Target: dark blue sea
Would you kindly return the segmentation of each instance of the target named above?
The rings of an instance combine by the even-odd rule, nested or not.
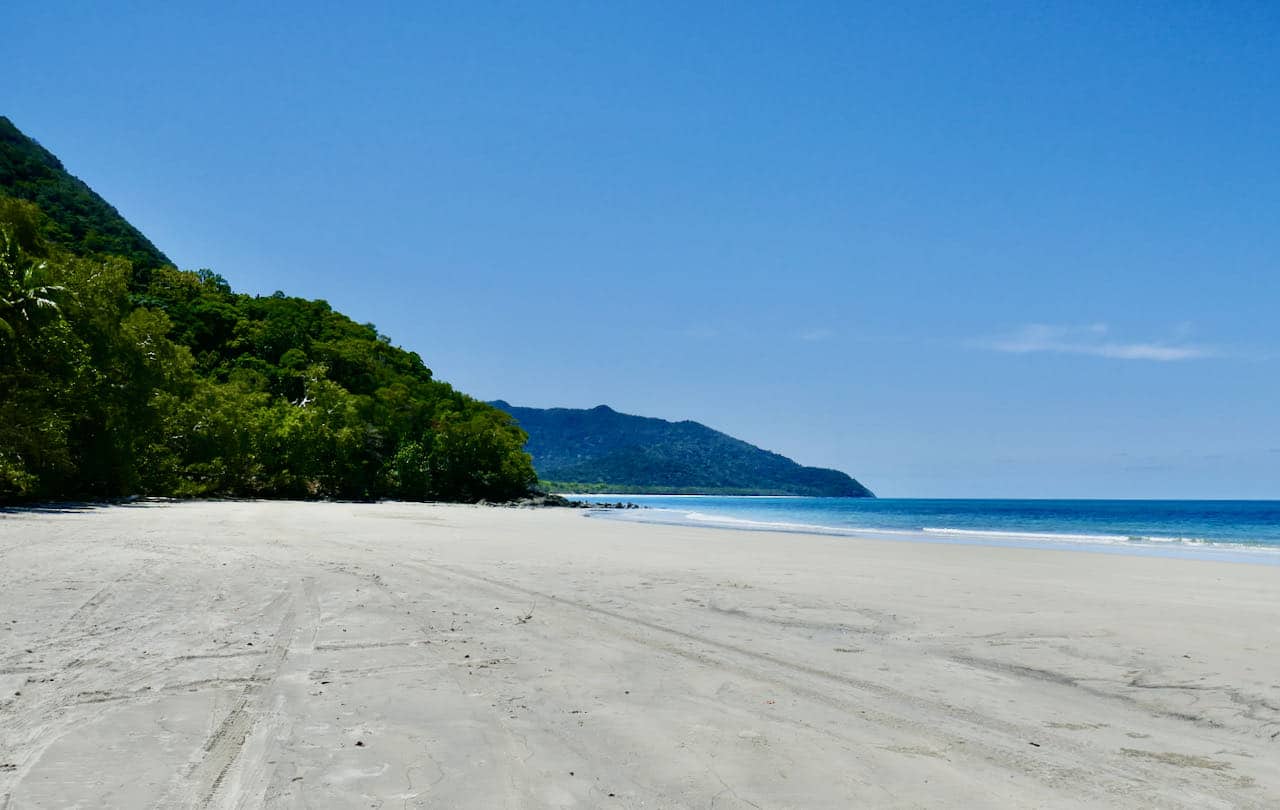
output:
[[[1280,501],[1022,500],[952,499],[848,499],[844,498],[596,495],[582,497],[587,500],[630,501],[646,509],[600,511],[600,517],[678,524],[899,539],[914,541],[1079,549],[1093,551],[1234,560],[1280,564]]]

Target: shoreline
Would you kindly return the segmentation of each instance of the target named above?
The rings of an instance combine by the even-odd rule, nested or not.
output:
[[[1280,802],[1280,632],[1275,623],[1276,568],[1179,559],[777,533],[582,518],[583,511],[395,503],[256,502],[142,503],[74,511],[5,513],[0,530],[0,806],[366,807],[378,801],[413,807],[648,807],[1049,806],[1268,807]]]
[[[664,502],[672,498],[695,499],[705,496],[660,496],[662,500],[654,504],[652,495],[650,502],[632,500],[640,509],[626,514],[600,514],[594,516],[637,523],[787,534],[806,534],[862,540],[888,540],[906,542],[1075,551],[1106,554],[1221,561],[1265,565],[1280,565],[1280,547],[1273,542],[1149,534],[1129,534],[1068,531],[1023,530],[1003,528],[957,528],[924,526],[913,528],[843,525],[764,519],[763,515],[745,517],[720,508],[723,504],[711,504],[697,511],[686,511]],[[958,499],[956,503],[975,503],[968,499]],[[1127,500],[1100,503],[1132,503]],[[1275,502],[1258,501],[1249,503],[1270,504]],[[920,499],[905,499],[906,504]],[[937,499],[924,499],[932,504]]]
[[[764,522],[729,518],[693,519],[674,517],[668,520],[650,518],[642,514],[611,514],[617,510],[586,509],[584,516],[649,525],[839,538],[862,541],[898,542],[1104,554],[1123,556],[1163,558],[1280,566],[1280,548],[1271,545],[1178,539],[1122,538],[1100,542],[1080,541],[1078,535],[937,529],[926,528],[916,531],[868,527],[862,528]],[[660,510],[642,505],[638,509]]]

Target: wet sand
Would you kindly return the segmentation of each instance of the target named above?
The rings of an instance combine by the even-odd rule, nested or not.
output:
[[[0,512],[0,808],[437,808],[1260,807],[1280,807],[1280,567],[1058,551],[914,543],[635,524],[585,517],[581,512],[403,504],[147,503],[116,507]]]

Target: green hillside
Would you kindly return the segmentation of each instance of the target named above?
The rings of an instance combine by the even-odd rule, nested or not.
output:
[[[136,274],[144,277],[151,269],[172,264],[144,235],[120,216],[116,209],[80,180],[67,172],[57,157],[26,136],[6,117],[0,115],[0,193],[35,204],[45,215],[40,222],[40,234],[46,244],[65,249],[82,256],[116,256],[129,260]]]
[[[66,172],[57,158],[0,117],[0,502],[128,495],[310,497],[500,500],[523,495],[536,482],[523,434],[509,416],[436,380],[417,354],[398,348],[372,325],[356,323],[324,302],[286,296],[256,297],[235,292],[214,273],[181,271],[89,187]]]
[[[845,497],[874,497],[871,491],[842,471],[802,466],[783,456],[762,449],[693,421],[674,422],[619,413],[603,405],[589,410],[522,408],[500,401],[490,403],[513,416],[529,435],[527,447],[542,478],[558,488],[589,492],[745,494],[799,495]]]

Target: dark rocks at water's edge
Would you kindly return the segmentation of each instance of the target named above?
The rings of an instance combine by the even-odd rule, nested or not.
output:
[[[557,494],[549,493],[538,493],[533,495],[504,503],[491,505],[511,508],[540,508],[547,507],[581,509],[637,509],[646,508],[630,502],[592,502],[569,499]],[[482,501],[479,505],[489,505]]]

